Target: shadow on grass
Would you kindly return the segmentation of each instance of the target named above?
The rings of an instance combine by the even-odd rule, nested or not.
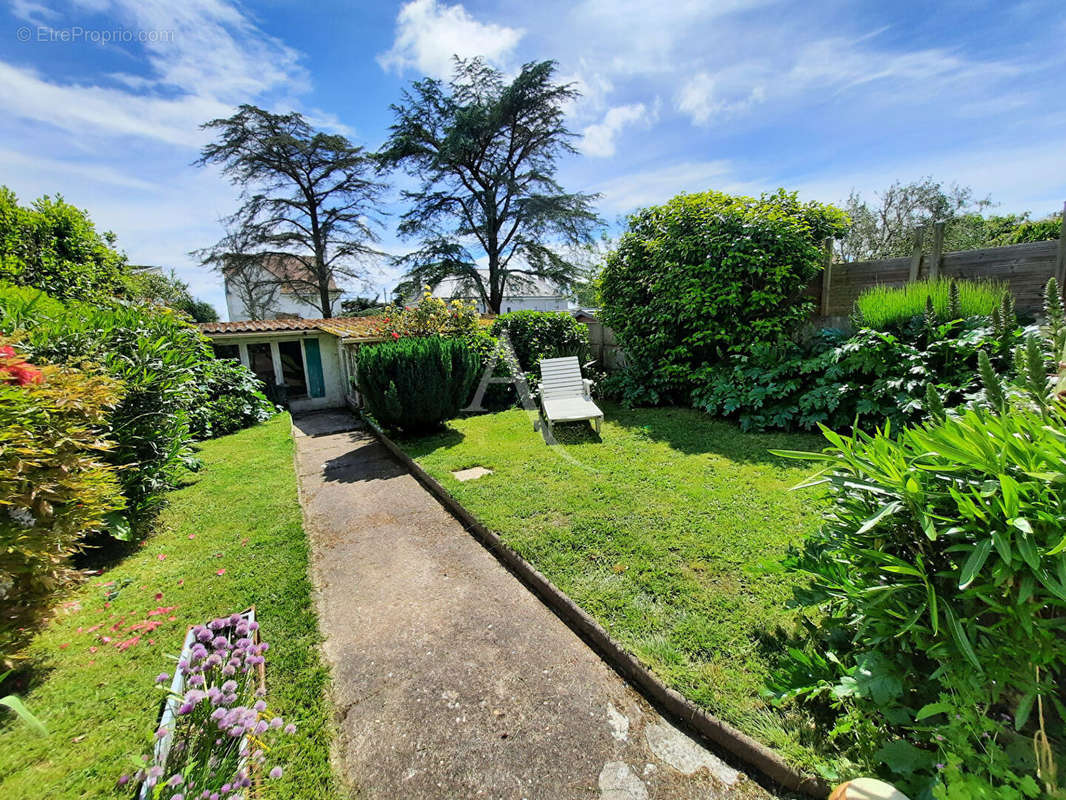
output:
[[[783,467],[794,467],[803,463],[773,455],[770,450],[820,450],[824,445],[824,439],[818,434],[773,432],[759,433],[741,431],[734,422],[713,418],[701,411],[681,407],[629,408],[613,403],[605,404],[606,419],[632,431],[634,435],[665,443],[673,449],[686,454],[715,454],[739,463],[768,464]]]
[[[417,459],[441,448],[449,448],[458,445],[466,437],[459,431],[449,426],[438,431],[419,436],[406,436],[398,432],[388,432],[390,437],[413,459]]]

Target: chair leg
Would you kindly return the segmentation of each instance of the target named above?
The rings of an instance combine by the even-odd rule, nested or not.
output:
[[[599,436],[601,429],[602,417],[597,417],[593,419],[595,431]]]

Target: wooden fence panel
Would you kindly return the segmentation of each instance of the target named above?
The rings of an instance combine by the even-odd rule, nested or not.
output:
[[[1019,310],[1033,312],[1041,309],[1045,284],[1055,273],[1060,242],[1054,240],[993,248],[942,253],[939,272],[941,276],[970,279],[990,279],[1006,282],[1014,296]],[[876,261],[833,264],[827,302],[821,302],[824,316],[845,317],[852,313],[856,299],[863,290],[876,285],[904,286],[912,276],[913,256]],[[927,256],[921,259],[920,277],[928,276],[933,258]],[[809,293],[821,300],[820,284]]]

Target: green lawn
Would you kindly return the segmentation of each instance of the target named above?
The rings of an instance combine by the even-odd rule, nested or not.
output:
[[[117,778],[132,768],[130,757],[144,751],[154,728],[163,694],[152,686],[156,674],[175,670],[169,655],[179,651],[187,626],[255,604],[264,639],[272,644],[267,656],[268,701],[273,710],[298,726],[297,735],[283,739],[270,756],[286,770],[282,780],[266,782],[266,798],[340,798],[329,764],[330,712],[325,695],[328,674],[318,655],[319,632],[310,599],[307,546],[297,498],[289,417],[281,415],[263,425],[203,444],[204,470],[189,477],[189,485],[173,493],[156,532],[137,553],[75,591],[58,607],[56,619],[32,642],[28,652],[37,662],[39,681],[25,700],[46,725],[50,735],[41,739],[7,717],[0,731],[0,798],[77,798],[114,797]],[[129,626],[148,620],[165,622],[123,651],[115,645],[137,634]],[[167,613],[150,615],[153,610],[171,607]],[[107,593],[118,591],[108,604]]]
[[[600,442],[582,425],[559,433],[567,458],[545,445],[524,411],[515,410],[452,421],[443,434],[401,442],[408,452],[474,514],[571,597],[669,684],[702,706],[778,750],[798,764],[809,766],[817,760],[809,745],[813,733],[807,720],[783,717],[764,706],[759,694],[771,654],[782,646],[773,633],[794,619],[785,607],[796,581],[774,568],[787,547],[817,526],[821,500],[817,491],[788,492],[811,472],[809,467],[772,456],[770,449],[820,449],[819,436],[745,433],[690,409],[626,409],[608,405]],[[459,483],[450,472],[478,465],[494,470],[492,475]]]

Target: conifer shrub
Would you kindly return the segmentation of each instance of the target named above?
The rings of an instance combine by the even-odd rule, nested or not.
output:
[[[401,338],[394,341],[361,347],[357,357],[358,384],[368,410],[378,423],[410,433],[428,431],[438,428],[445,420],[455,417],[468,401],[480,376],[482,360],[465,341],[431,336]]]

